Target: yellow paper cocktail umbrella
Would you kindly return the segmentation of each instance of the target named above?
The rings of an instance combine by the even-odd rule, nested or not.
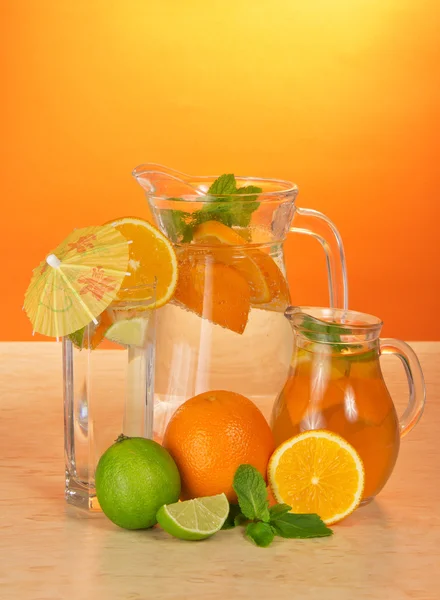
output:
[[[74,231],[34,269],[33,275],[25,296],[24,309],[34,327],[34,331],[44,335],[58,338],[77,331],[92,321],[97,322],[96,318],[105,310],[116,296],[124,279],[128,275],[127,268],[129,257],[129,241],[116,229],[109,225],[78,229]]]

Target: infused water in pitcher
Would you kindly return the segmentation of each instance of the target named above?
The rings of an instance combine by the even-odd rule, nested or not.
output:
[[[173,301],[157,311],[157,335],[154,430],[155,439],[161,441],[168,420],[178,406],[191,397],[209,390],[229,390],[249,397],[269,418],[270,408],[286,380],[290,362],[293,334],[284,312],[291,300],[286,274],[283,246],[289,231],[312,236],[321,243],[326,255],[331,306],[347,306],[347,284],[343,246],[337,230],[328,218],[318,212],[296,207],[297,186],[287,181],[232,176],[210,177],[188,176],[159,165],[149,164],[136,168],[133,174],[146,193],[149,206],[156,225],[173,243],[178,261],[179,277]]]

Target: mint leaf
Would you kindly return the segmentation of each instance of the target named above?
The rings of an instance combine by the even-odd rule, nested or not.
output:
[[[233,200],[228,206],[229,210],[229,214],[230,222],[234,225],[241,227],[248,227],[251,221],[252,213],[258,208],[259,204],[258,202],[241,202],[237,200]]]
[[[212,184],[207,193],[218,194],[224,194],[224,197],[217,197],[203,207],[201,211],[202,222],[208,220],[214,220],[219,221],[230,227],[234,226],[245,227],[249,226],[252,213],[259,207],[260,203],[256,201],[258,194],[262,193],[262,188],[250,185],[237,189],[234,175],[223,175]],[[245,201],[240,201],[236,196],[231,197],[232,194],[247,195]]]
[[[236,193],[237,191],[235,176],[232,174],[223,174],[213,182],[208,190],[208,194],[219,195],[228,195]]]
[[[325,525],[319,516],[315,514],[298,514],[287,513],[279,515],[275,515],[270,519],[270,523],[277,535],[286,538],[306,538],[323,537],[332,535],[333,531]]]
[[[216,199],[204,205],[201,210],[196,213],[197,215],[198,224],[211,220],[218,221],[231,228],[234,224],[234,217],[231,204],[229,201],[221,200]]]
[[[262,193],[262,188],[256,186],[250,185],[249,186],[245,186],[238,189],[236,191],[237,194],[246,194],[247,196],[246,200],[249,202],[251,201],[255,201],[260,193]]]
[[[230,504],[228,517],[227,517],[225,522],[222,527],[223,530],[235,528],[234,527],[241,523],[238,522],[241,517],[245,518],[241,513],[239,506],[234,504]]]
[[[179,243],[187,243],[192,240],[194,227],[196,223],[194,221],[194,216],[190,213],[184,211],[168,209],[162,209],[159,216],[161,226],[166,232],[167,236],[172,242]],[[169,200],[176,200],[174,197]]]
[[[271,521],[276,518],[284,514],[288,513],[291,509],[292,507],[286,504],[278,504],[271,506],[269,509],[270,517]]]
[[[244,524],[250,520],[246,517],[240,512],[235,518],[234,520],[234,524],[235,526],[239,526]]]
[[[232,199],[231,212],[232,219],[235,226],[245,227],[249,226],[251,220],[251,216],[254,211],[258,209],[260,203],[256,201],[258,197],[258,194],[262,193],[262,188],[250,185],[237,189],[236,194],[246,194],[246,201],[241,202],[236,198]]]
[[[262,193],[262,188],[250,185],[237,189],[236,181],[234,174],[224,174],[212,183],[207,193],[207,200],[200,210],[190,213],[180,210],[162,209],[159,216],[162,228],[166,231],[168,237],[175,243],[188,243],[192,241],[195,228],[202,223],[212,220],[220,222],[229,227],[248,227],[251,221],[252,213],[261,205],[257,200],[258,194]],[[247,194],[246,198],[241,202],[236,195]],[[176,197],[169,200],[181,200]],[[208,198],[211,193],[212,197]]]
[[[247,526],[245,532],[246,536],[250,538],[257,546],[262,547],[266,547],[270,545],[274,538],[274,533],[270,525],[267,523],[261,522],[249,523]]]
[[[269,523],[270,518],[268,498],[266,484],[260,472],[254,467],[248,464],[244,464],[239,466],[235,474],[233,482],[233,488],[237,495],[240,508],[244,516],[251,520],[261,520]]]

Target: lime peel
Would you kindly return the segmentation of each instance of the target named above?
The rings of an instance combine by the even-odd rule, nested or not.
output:
[[[210,537],[221,529],[229,513],[229,503],[225,494],[221,494],[213,496],[199,498],[162,506],[157,513],[157,521],[162,528],[170,534],[180,539],[197,541]]]

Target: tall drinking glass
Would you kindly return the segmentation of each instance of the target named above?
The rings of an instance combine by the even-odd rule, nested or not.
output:
[[[121,433],[129,436],[152,437],[155,352],[155,284],[120,290],[119,297],[123,299],[112,302],[109,308],[100,315],[97,326],[92,321],[84,329],[63,338],[62,346],[63,360],[65,468],[66,475],[65,496],[68,503],[93,511],[100,510],[95,491],[95,470],[100,457]]]

